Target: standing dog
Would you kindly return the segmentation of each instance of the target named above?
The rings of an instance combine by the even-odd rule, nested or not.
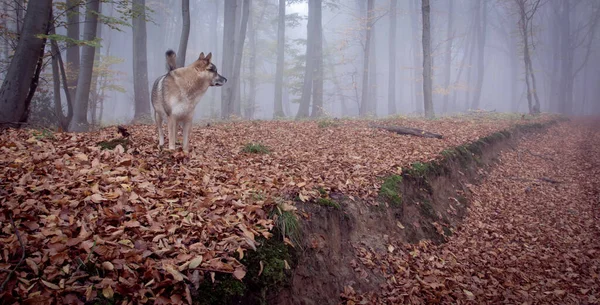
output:
[[[166,53],[166,58],[168,69],[168,73],[160,77],[154,82],[151,97],[152,105],[155,111],[155,118],[158,130],[159,146],[164,146],[164,136],[162,126],[163,119],[167,119],[169,145],[168,146],[169,150],[174,150],[176,141],[178,122],[183,123],[183,152],[189,152],[189,136],[191,128],[194,110],[197,104],[210,86],[221,86],[228,82],[226,78],[218,74],[216,66],[211,63],[212,52],[205,56],[203,51],[196,61],[186,67],[176,68],[176,53],[170,49]]]

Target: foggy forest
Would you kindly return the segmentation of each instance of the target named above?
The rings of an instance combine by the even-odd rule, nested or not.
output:
[[[171,48],[178,54],[180,67],[190,63],[202,52],[209,53],[226,77],[236,77],[222,88],[211,88],[195,110],[194,120],[237,117],[251,119],[322,117],[383,117],[397,114],[439,116],[481,109],[501,112],[586,114],[599,112],[597,85],[600,80],[597,32],[599,5],[598,1],[522,0],[472,1],[431,1],[428,24],[424,27],[421,1],[333,1],[287,1],[103,1],[87,3],[80,1],[46,3],[35,14],[50,15],[51,24],[38,15],[40,33],[24,32],[27,8],[23,1],[2,1],[0,73],[3,83],[0,121],[61,125],[64,129],[73,124],[97,125],[130,122],[150,114],[149,91],[153,81],[165,73],[164,52]],[[45,35],[43,55],[16,53],[20,35]],[[9,88],[6,80],[25,73],[30,71],[19,85],[28,89]],[[70,103],[61,84],[62,70],[66,76]],[[25,81],[35,74],[39,76],[35,87]],[[424,69],[423,53],[430,59],[430,69]],[[11,61],[27,63],[10,69]],[[98,19],[86,12],[98,12]],[[39,59],[41,66],[39,73],[35,73]]]
[[[285,304],[599,304],[600,293],[600,0],[0,0],[0,304]]]

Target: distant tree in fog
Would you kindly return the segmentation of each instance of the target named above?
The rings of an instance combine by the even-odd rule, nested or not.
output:
[[[432,100],[432,65],[431,42],[430,5],[429,0],[422,0],[422,16],[423,28],[422,33],[423,55],[423,87],[424,103],[425,117],[430,118],[434,118],[434,112]]]
[[[134,106],[135,111],[134,116],[134,121],[141,121],[150,117],[150,102],[148,80],[147,45],[146,20],[146,9],[145,0],[133,0],[133,9],[136,11],[133,17],[132,27],[133,37],[133,52],[132,56],[133,60]],[[182,56],[178,57],[177,60],[185,57],[185,53],[186,41]],[[189,2],[188,4],[188,19],[189,17]],[[188,34],[189,32],[189,18],[188,20]]]

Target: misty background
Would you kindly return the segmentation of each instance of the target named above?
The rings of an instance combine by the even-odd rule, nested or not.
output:
[[[195,108],[195,121],[236,117],[251,119],[318,117],[383,117],[391,115],[424,115],[423,59],[425,31],[431,36],[430,48],[433,111],[437,117],[475,110],[534,113],[537,98],[540,111],[579,115],[600,113],[600,63],[598,35],[600,0],[311,0],[307,1],[251,0],[139,0],[134,1],[101,1],[98,5],[101,16],[96,29],[94,73],[89,97],[72,98],[75,114],[79,104],[88,103],[84,114],[90,124],[102,125],[131,122],[136,116],[136,98],[151,109],[149,96],[135,92],[136,83],[150,91],[155,79],[166,73],[165,52],[171,48],[181,57],[182,32],[186,26],[185,9],[189,4],[189,34],[185,51],[185,65],[191,64],[201,52],[213,54],[212,61],[229,81],[223,88],[211,87]],[[55,35],[49,38],[39,83],[31,103],[31,116],[53,121],[57,91],[62,97],[62,114],[67,113],[65,91],[52,89],[59,75],[53,73],[50,63],[54,55],[49,40],[57,41],[63,61],[68,62],[68,49],[85,48],[86,9],[90,9],[89,1],[53,2]],[[0,4],[1,20],[0,79],[5,80],[14,54],[29,0],[2,0]],[[278,32],[280,20],[284,22],[283,76],[277,75]],[[429,2],[430,29],[423,27],[424,1]],[[66,69],[72,88],[80,75],[66,63]],[[77,37],[70,37],[67,28],[76,24],[80,28]],[[147,75],[134,71],[134,65],[147,67]],[[66,13],[76,5],[78,11],[69,21]],[[145,6],[145,17],[136,14],[140,5]],[[281,98],[277,93],[277,79],[281,80]],[[140,29],[145,26],[146,39],[141,39]],[[280,3],[285,3],[285,13],[281,14]],[[240,61],[236,72],[236,59]],[[320,100],[322,83],[322,107]]]

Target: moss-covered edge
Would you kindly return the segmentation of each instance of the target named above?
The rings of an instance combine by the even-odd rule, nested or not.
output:
[[[431,195],[433,193],[428,180],[432,177],[449,174],[450,169],[450,164],[457,163],[464,167],[468,166],[474,162],[477,166],[481,166],[481,157],[483,153],[483,148],[485,147],[513,137],[518,134],[539,131],[566,119],[559,118],[540,123],[541,122],[522,124],[517,124],[507,129],[493,133],[472,142],[457,146],[457,147],[446,149],[441,152],[441,159],[435,160],[428,162],[415,162],[408,168],[402,171],[402,175],[392,175],[383,178],[384,182],[379,191],[379,198],[394,208],[402,205],[401,183],[413,183]]]

